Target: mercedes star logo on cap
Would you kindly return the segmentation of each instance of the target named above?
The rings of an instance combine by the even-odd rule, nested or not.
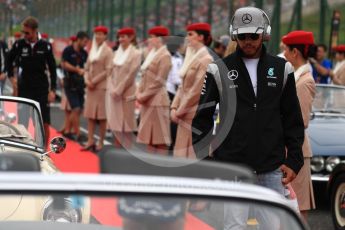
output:
[[[249,24],[252,20],[252,16],[250,14],[246,13],[242,16],[242,22],[245,24]]]
[[[235,70],[230,70],[227,75],[229,76],[227,77],[231,80],[236,80],[238,77],[238,72]]]

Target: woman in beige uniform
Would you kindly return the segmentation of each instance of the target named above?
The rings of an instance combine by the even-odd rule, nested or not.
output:
[[[164,37],[169,35],[169,30],[162,26],[157,26],[152,28],[148,32],[149,36],[148,43],[150,51],[140,69],[142,76],[136,95],[137,100],[141,105],[140,118],[140,122],[138,131],[137,142],[146,144],[150,147],[155,147],[153,151],[166,150],[168,145],[171,144],[169,110],[170,103],[166,87],[166,80],[172,65],[171,62],[171,56],[164,43]]]
[[[305,130],[305,139],[302,147],[304,159],[304,164],[297,176],[291,183],[293,190],[296,192],[299,208],[303,217],[307,220],[307,211],[311,209],[315,209],[315,204],[311,179],[310,166],[310,160],[312,156],[311,146],[310,145],[308,135],[306,130],[308,127],[312,105],[315,96],[316,90],[315,82],[312,75],[310,65],[307,58],[315,56],[316,48],[314,44],[313,32],[299,31],[293,31],[282,38],[283,43],[286,45],[284,55],[288,61],[292,64],[295,70],[294,72],[296,83],[296,89],[301,108]]]
[[[141,53],[135,48],[135,30],[132,28],[123,28],[118,30],[118,34],[120,46],[114,54],[113,63],[114,68],[111,76],[108,82],[108,88],[106,96],[106,104],[107,120],[110,128],[114,133],[117,145],[121,145],[125,147],[130,147],[132,140],[132,133],[137,130],[137,126],[135,118],[135,90],[136,92],[135,78],[138,72],[141,62]]]
[[[212,39],[210,34],[211,28],[209,24],[205,23],[195,23],[187,26],[187,48],[186,55],[184,62],[180,71],[180,75],[182,79],[182,83],[179,88],[171,106],[171,117],[172,121],[178,123],[178,127],[176,141],[174,149],[174,156],[190,158],[196,158],[192,143],[192,129],[191,124],[197,108],[202,87],[207,67],[213,60],[207,49],[207,45],[211,43]]]
[[[107,79],[110,75],[112,68],[113,54],[111,48],[106,43],[108,31],[107,27],[101,26],[94,27],[94,36],[91,48],[85,68],[85,76],[84,74],[86,89],[86,97],[84,115],[88,120],[88,139],[87,143],[84,147],[84,150],[93,150],[98,151],[103,148],[103,143],[106,130],[105,96]],[[100,130],[100,138],[97,147],[96,147],[93,135],[94,136],[95,127],[97,122],[99,122]]]
[[[330,71],[330,75],[334,84],[339,85],[345,86],[345,45],[338,45],[334,50],[336,51],[336,55],[335,58],[337,62],[337,63],[332,71]]]

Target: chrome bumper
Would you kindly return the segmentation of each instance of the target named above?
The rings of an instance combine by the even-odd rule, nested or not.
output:
[[[320,174],[318,175],[314,174],[316,175],[311,175],[312,182],[313,181],[319,181],[328,182],[329,178],[329,175],[324,175]]]

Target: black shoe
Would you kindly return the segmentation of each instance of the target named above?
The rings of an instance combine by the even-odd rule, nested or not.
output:
[[[80,134],[80,135],[76,137],[76,141],[81,144],[84,142],[87,142],[87,137]]]
[[[96,148],[96,146],[97,145],[93,144],[88,146],[84,146],[79,150],[82,151],[91,151],[95,152]]]
[[[75,140],[75,135],[71,133],[64,133],[62,134],[64,138],[65,137],[71,140]]]

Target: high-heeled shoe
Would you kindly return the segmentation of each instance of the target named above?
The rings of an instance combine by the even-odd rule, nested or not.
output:
[[[95,152],[96,150],[96,145],[94,144],[90,144],[92,145],[86,145],[81,148],[80,151],[91,151]]]

